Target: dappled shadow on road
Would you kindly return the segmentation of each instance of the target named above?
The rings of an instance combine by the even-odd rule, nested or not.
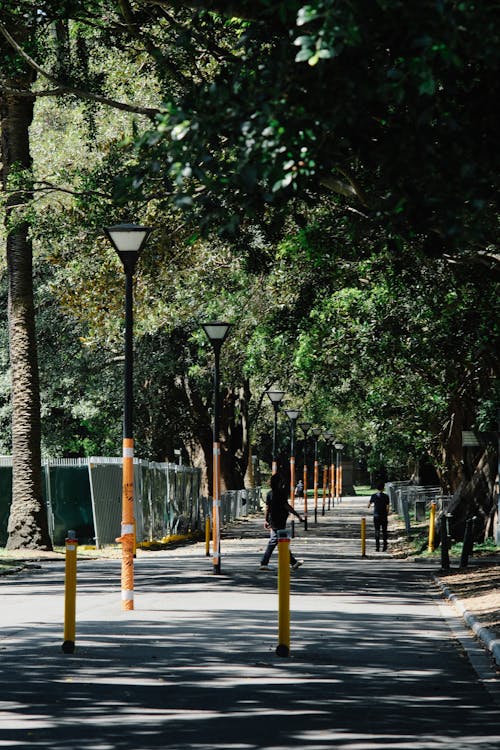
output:
[[[62,626],[52,612],[45,612],[63,592],[63,569],[59,564],[12,579],[2,593],[9,608],[32,606],[24,620],[5,619],[0,642],[0,695],[3,700],[0,745],[31,750],[154,750],[163,746],[182,750],[256,750],[288,748],[362,750],[496,750],[500,745],[497,710],[436,609],[430,567],[384,557],[360,559],[354,534],[357,510],[345,511],[347,525],[328,518],[314,533],[302,534],[292,542],[295,553],[304,558],[304,566],[291,574],[291,657],[279,659],[274,652],[278,641],[276,569],[261,574],[256,567],[265,541],[261,521],[245,525],[244,544],[223,545],[222,576],[213,575],[210,560],[194,550],[187,556],[179,552],[144,555],[136,563],[136,610],[124,614],[119,607],[119,561],[91,560],[79,564],[76,651],[72,656],[61,652]]]
[[[50,748],[54,750],[150,750],[166,746],[182,750],[189,748],[302,748],[312,750],[337,747],[352,750],[398,748],[468,750],[477,746],[487,750],[499,747],[498,710],[474,678],[472,670],[443,625],[427,593],[430,581],[426,572],[388,562],[385,568],[370,568],[370,563],[309,553],[306,566],[292,576],[292,656],[286,660],[277,657],[276,575],[260,575],[243,556],[227,556],[222,577],[203,572],[206,560],[174,558],[143,561],[137,567],[137,603],[135,612],[82,619],[77,628],[77,648],[74,655],[61,654],[62,635],[54,625],[34,623],[27,628],[4,629],[1,643],[1,677],[4,717],[0,729],[0,743],[11,747]],[[83,603],[103,586],[103,577],[116,574],[116,565],[84,565],[78,582]],[[53,587],[58,583],[48,575],[44,578]]]

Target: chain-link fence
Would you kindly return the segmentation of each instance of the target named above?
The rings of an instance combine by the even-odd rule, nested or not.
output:
[[[76,459],[47,459],[42,462],[43,494],[47,509],[50,535],[54,545],[63,545],[68,529],[74,529],[80,543],[95,543],[96,547],[115,542],[121,531],[122,501],[122,457],[91,457]],[[201,497],[201,469],[167,463],[149,462],[134,458],[134,505],[137,541],[157,541],[169,535],[204,529],[205,518],[212,514],[212,499]],[[225,524],[259,510],[261,503],[261,489],[257,488],[224,492],[221,497],[221,523]],[[0,457],[0,546],[4,546],[7,540],[7,527],[12,495],[12,457]]]
[[[54,545],[63,545],[68,529],[74,529],[80,543],[95,543],[97,547],[114,542],[121,532],[122,498],[122,457],[91,457],[78,459],[46,459],[42,464],[43,494],[47,509],[50,536]],[[152,463],[134,458],[134,499],[137,541],[160,539],[169,534],[186,532],[199,526],[200,506],[201,470],[196,468],[165,463]],[[12,457],[0,457],[0,546],[6,545],[7,537],[7,527],[12,497]]]

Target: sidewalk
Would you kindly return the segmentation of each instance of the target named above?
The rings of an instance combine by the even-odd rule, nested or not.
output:
[[[305,566],[292,573],[291,620],[291,657],[276,657],[277,629],[276,559],[271,560],[275,571],[259,572],[258,563],[267,540],[260,518],[239,524],[239,539],[222,538],[222,575],[214,576],[202,543],[169,551],[142,553],[136,561],[136,596],[134,612],[120,611],[120,560],[79,560],[76,647],[74,655],[62,654],[64,561],[47,561],[20,574],[0,579],[0,609],[2,622],[0,747],[66,750],[151,750],[168,747],[184,750],[284,748],[366,750],[398,749],[495,750],[500,746],[496,676],[483,653],[483,680],[478,676],[448,623],[455,623],[432,578],[436,564],[393,559],[367,546],[368,557],[360,557],[359,520],[366,511],[366,499],[350,498],[304,531],[297,523],[292,547]]]

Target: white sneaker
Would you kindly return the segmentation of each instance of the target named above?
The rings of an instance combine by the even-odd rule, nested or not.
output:
[[[259,566],[259,570],[264,571],[265,571],[269,570],[269,566],[266,564],[260,564]]]
[[[302,567],[303,561],[301,560],[296,560],[294,564],[290,567],[294,570],[297,570],[301,565]]]

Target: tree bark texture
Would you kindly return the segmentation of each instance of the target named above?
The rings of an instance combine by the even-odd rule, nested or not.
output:
[[[47,514],[42,498],[40,400],[33,292],[32,259],[32,246],[29,237],[29,225],[23,214],[32,199],[30,186],[23,187],[31,169],[29,129],[33,116],[34,99],[3,94],[0,103],[2,170],[2,185],[7,194],[5,219],[7,230],[7,259],[9,282],[8,312],[9,316],[9,337],[13,414],[12,418],[13,472],[12,502],[8,526],[7,549],[52,549],[48,531]],[[18,170],[27,170],[18,180],[20,187],[12,192],[13,173]],[[20,82],[14,79],[12,87],[18,86]]]

